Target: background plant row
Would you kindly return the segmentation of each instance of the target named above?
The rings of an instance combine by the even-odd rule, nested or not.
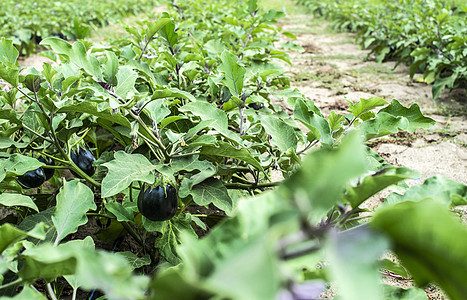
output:
[[[5,0],[0,2],[0,36],[11,38],[16,46],[20,49],[20,53],[30,55],[35,49],[35,45],[45,38],[53,35],[63,37],[70,40],[82,39],[89,35],[90,26],[95,26],[100,27],[116,21],[126,16],[151,11],[158,2],[153,0],[128,0],[130,1],[118,0],[114,1],[110,0],[95,1],[89,0],[82,1],[76,0],[55,1],[45,0],[26,0],[22,1],[10,0]]]
[[[373,49],[368,55],[376,55],[377,61],[390,60],[397,60],[410,65],[410,77],[419,72],[423,73],[423,80],[429,84],[433,84],[432,92],[434,99],[438,97],[444,88],[465,87],[467,80],[467,6],[464,1],[450,0],[416,0],[386,1],[372,0],[330,1],[298,0],[296,2],[307,7],[317,15],[323,16],[331,20],[336,28],[357,33],[357,39],[363,47]]]

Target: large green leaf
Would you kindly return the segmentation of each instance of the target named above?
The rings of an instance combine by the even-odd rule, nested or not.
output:
[[[244,148],[239,149],[226,142],[219,142],[217,146],[203,146],[200,152],[205,155],[209,155],[218,156],[237,159],[245,162],[249,164],[262,171],[263,169],[258,160],[254,158],[248,149]]]
[[[103,77],[105,81],[109,84],[113,86],[116,86],[118,82],[117,81],[117,77],[116,77],[119,70],[118,70],[119,65],[118,58],[114,52],[107,52],[106,55],[106,59],[102,65],[103,73]]]
[[[419,173],[410,169],[403,167],[393,167],[389,168],[386,168],[374,174],[366,176],[360,181],[358,185],[347,188],[344,198],[346,200],[350,203],[353,208],[357,207],[366,200],[375,194],[389,186],[397,183],[402,180],[407,179],[419,177]]]
[[[27,171],[34,170],[44,165],[44,164],[33,158],[16,153],[9,156],[8,158],[0,159],[0,181],[1,181],[8,176],[21,175],[27,172]]]
[[[27,232],[18,229],[14,226],[9,223],[4,223],[6,224],[0,225],[0,233],[2,238],[0,240],[0,253],[2,253],[8,246],[21,239],[27,236]]]
[[[225,76],[224,83],[229,89],[230,93],[234,96],[238,98],[241,96],[243,88],[243,82],[246,69],[238,64],[238,57],[226,50],[224,50],[221,55],[221,60],[222,62],[217,69],[224,73]]]
[[[360,226],[343,232],[329,234],[326,246],[326,252],[329,260],[332,279],[336,284],[340,295],[344,300],[379,299],[383,300],[383,290],[380,284],[381,276],[378,271],[377,261],[386,249],[388,245],[387,241],[382,235],[378,235],[369,230],[366,226]]]
[[[12,40],[8,40],[3,37],[0,40],[0,63],[4,63],[5,64],[9,63],[13,64],[17,62],[16,61],[19,55],[19,53],[15,46],[13,46]]]
[[[371,97],[373,98],[364,99],[362,98],[356,103],[355,104],[349,101],[349,107],[348,111],[352,113],[355,117],[358,117],[380,106],[386,105],[387,103],[384,99],[377,97]]]
[[[171,21],[170,18],[160,18],[155,21],[156,22],[151,22],[149,21],[145,22],[147,29],[145,30],[146,40],[149,41],[151,40],[158,31],[168,23]]]
[[[19,206],[28,207],[35,210],[36,212],[40,212],[37,206],[29,196],[20,194],[7,193],[3,193],[1,194],[0,195],[0,204],[8,207],[15,206]]]
[[[131,67],[125,66],[120,66],[118,72],[116,75],[116,78],[118,83],[115,89],[115,93],[123,99],[126,99],[129,92],[132,91],[136,91],[135,88],[135,84],[137,77],[138,79],[138,75]]]
[[[97,117],[119,124],[128,128],[131,127],[130,123],[127,118],[126,118],[119,112],[114,113],[110,107],[103,110],[99,108],[99,103],[91,101],[84,101],[74,104],[66,105],[60,108],[58,112],[61,113],[78,112],[90,114]]]
[[[79,226],[87,223],[88,219],[86,215],[87,212],[92,209],[96,209],[96,205],[94,202],[94,194],[90,188],[77,180],[73,180],[64,183],[57,196],[57,203],[55,211],[52,217],[52,220],[57,232],[55,243],[55,245],[69,234],[76,232]]]
[[[203,206],[212,203],[217,207],[223,210],[226,214],[230,214],[232,210],[233,206],[232,200],[229,195],[227,189],[221,181],[217,179],[213,178],[209,178],[200,183],[193,186],[190,193],[192,196],[195,203]]]
[[[48,298],[43,294],[38,291],[34,288],[28,286],[24,286],[20,293],[13,297],[0,297],[0,300],[21,300],[25,299],[32,300],[47,300]]]
[[[395,116],[391,114],[384,112],[379,112],[375,118],[364,121],[361,127],[364,134],[365,140],[368,140],[395,133],[408,130],[410,123],[405,117],[401,116]]]
[[[108,168],[108,174],[103,178],[101,189],[103,199],[104,198],[112,196],[120,192],[129,186],[133,181],[141,181],[153,184],[155,177],[153,170],[156,169],[156,165],[153,165],[147,158],[140,154],[129,154],[123,151],[119,151],[114,154],[115,159],[102,165]]]
[[[298,120],[304,124],[310,131],[313,135],[314,138],[324,144],[331,145],[333,144],[333,140],[331,134],[331,130],[330,125],[326,119],[322,115],[318,114],[311,108],[305,102],[306,100],[299,99],[296,103],[294,109],[294,118]]]
[[[406,118],[409,122],[409,126],[405,129],[409,132],[413,132],[417,129],[427,129],[432,127],[436,122],[436,121],[428,117],[423,116],[420,110],[420,107],[416,104],[412,104],[409,109],[403,106],[396,100],[392,100],[391,104],[384,108],[379,111],[378,114],[384,112],[396,117],[400,116]]]
[[[461,205],[467,205],[467,185],[457,182],[441,176],[436,176],[426,179],[422,185],[417,185],[412,187],[402,195],[397,193],[393,193],[388,196],[384,205],[392,205],[407,200],[414,201],[418,201],[430,198],[445,204],[450,207]]]
[[[158,248],[161,254],[167,261],[173,265],[178,265],[181,261],[176,250],[181,242],[181,236],[184,234],[188,234],[196,238],[196,234],[191,225],[192,220],[190,214],[181,214],[167,221],[157,222],[150,221],[143,216],[143,225],[145,229],[151,232],[156,231],[161,233],[161,236],[156,239],[155,243],[155,247]]]
[[[77,260],[70,252],[65,245],[59,245],[56,247],[50,244],[44,244],[36,247],[27,249],[22,252],[21,256],[24,262],[24,263],[18,274],[25,282],[33,282],[39,278],[43,278],[49,282],[59,276],[72,274],[75,272]]]
[[[313,223],[318,223],[326,214],[339,200],[349,180],[361,175],[366,170],[365,151],[360,138],[355,134],[346,137],[340,146],[335,149],[323,149],[310,153],[303,162],[300,170],[299,170],[284,182],[284,188],[287,189],[290,195],[296,195],[295,199],[301,211],[310,217]]]
[[[228,138],[234,141],[241,142],[240,138],[228,129],[228,120],[227,116],[225,112],[215,107],[212,103],[198,101],[196,102],[191,102],[182,106],[179,110],[183,112],[189,112],[196,116],[200,117],[202,121],[212,120],[214,122],[209,126],[216,130],[223,135]]]
[[[19,82],[19,67],[15,64],[14,64],[7,62],[5,64],[0,62],[0,78],[11,84],[12,86],[17,87]]]
[[[85,46],[82,42],[78,41],[72,45],[65,41],[59,38],[55,37],[49,37],[41,41],[41,45],[46,45],[51,47],[56,53],[68,56],[71,61],[79,67],[85,70],[86,72],[100,80],[104,79],[100,68],[100,64],[96,57],[90,54],[88,54]]]
[[[281,152],[286,152],[290,148],[296,150],[298,141],[294,129],[289,125],[283,121],[273,116],[269,115],[261,116],[261,123],[268,134],[271,136],[272,144],[278,146]]]
[[[418,202],[406,201],[381,209],[376,213],[370,224],[374,228],[383,232],[389,237],[395,253],[399,257],[418,285],[423,286],[433,281],[437,282],[452,300],[464,299],[467,294],[466,276],[467,264],[467,228],[447,210],[446,206],[432,199],[426,199]]]

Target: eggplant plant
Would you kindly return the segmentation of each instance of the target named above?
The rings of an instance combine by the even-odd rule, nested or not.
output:
[[[388,293],[414,296],[424,292],[417,288],[405,291],[380,284],[378,267],[414,279],[420,287],[434,280],[454,299],[466,294],[463,274],[466,264],[465,226],[448,210],[466,203],[466,186],[440,177],[429,178],[422,186],[409,188],[403,182],[419,176],[415,171],[390,165],[364,143],[401,130],[410,132],[431,127],[435,121],[424,116],[416,104],[408,107],[376,97],[349,103],[348,113],[323,115],[317,106],[292,87],[280,62],[289,62],[287,54],[275,48],[280,31],[272,24],[285,14],[273,10],[265,12],[252,0],[247,3],[190,1],[173,4],[172,10],[136,27],[125,26],[129,35],[105,47],[82,41],[71,43],[52,36],[41,41],[57,64],[44,63],[41,72],[33,68],[21,69],[17,61],[19,53],[10,39],[0,39],[0,78],[5,82],[0,93],[0,205],[7,214],[0,219],[0,295],[12,298],[60,298],[60,291],[68,290],[73,298],[98,289],[109,299],[293,299],[304,293],[314,298],[332,281],[341,287],[343,299],[381,299]],[[17,182],[25,173],[42,168],[56,170],[48,186],[25,189]],[[396,185],[401,194],[390,194],[385,205],[372,216],[364,215],[363,203],[383,189]],[[95,219],[104,224],[95,235],[80,236],[83,227],[91,226]],[[273,98],[285,100],[294,110],[290,115],[272,102]],[[400,263],[381,259],[384,250],[392,250],[401,258]],[[120,252],[122,238],[132,240],[133,249]],[[30,156],[52,158],[54,165]],[[95,249],[106,242],[111,250]]]

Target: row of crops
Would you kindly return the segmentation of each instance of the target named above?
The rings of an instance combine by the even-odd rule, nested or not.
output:
[[[364,48],[371,47],[370,55],[376,55],[377,61],[394,60],[410,65],[410,74],[413,78],[415,73],[423,73],[423,80],[429,84],[433,84],[432,93],[434,98],[438,98],[443,89],[447,88],[466,87],[467,83],[467,6],[464,1],[454,0],[402,0],[398,1],[366,0],[334,1],[330,0],[297,0],[296,2],[307,7],[315,14],[328,18],[337,29],[355,32],[358,41]]]
[[[278,47],[294,47],[291,43],[279,45],[280,33],[294,39],[293,33],[280,32],[274,24],[285,14],[274,10],[263,11],[254,0],[246,2],[190,0],[171,5],[168,12],[134,26],[124,25],[127,35],[106,45],[94,45],[88,41],[69,42],[56,37],[45,38],[40,44],[52,50],[47,55],[57,63],[44,63],[42,70],[20,68],[17,60],[20,53],[11,39],[0,38],[0,299],[91,298],[90,294],[102,294],[105,299],[314,299],[335,282],[343,299],[413,299],[426,297],[422,287],[434,281],[453,299],[461,299],[467,292],[465,284],[467,230],[455,212],[457,206],[467,204],[467,186],[442,177],[431,177],[422,184],[411,188],[404,181],[420,177],[419,173],[401,166],[390,165],[365,143],[396,132],[431,128],[435,121],[422,115],[418,106],[403,107],[396,99],[389,103],[376,97],[349,103],[348,113],[324,115],[316,105],[292,87],[282,65],[290,62],[287,54]],[[397,193],[390,193],[383,207],[373,214],[360,206],[380,191],[395,185]],[[380,283],[380,269],[402,278],[415,280],[419,287],[403,289]],[[381,258],[387,250],[392,250],[401,261]],[[284,101],[294,110],[288,115],[277,102]]]
[[[0,36],[11,38],[15,45],[19,47],[21,53],[28,55],[34,52],[37,44],[43,39],[50,36],[59,36],[69,40],[83,39],[88,36],[92,26],[100,27],[116,21],[126,16],[150,11],[158,1],[152,0],[101,0],[97,1],[89,0],[74,0],[58,1],[36,0],[2,0],[0,4]]]

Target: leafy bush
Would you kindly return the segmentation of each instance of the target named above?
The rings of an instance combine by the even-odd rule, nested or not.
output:
[[[465,293],[463,270],[465,265],[466,230],[447,208],[466,204],[466,186],[440,177],[429,178],[423,185],[409,188],[402,181],[419,176],[413,170],[389,165],[363,142],[402,130],[411,132],[432,126],[435,121],[422,115],[418,106],[404,107],[396,100],[389,103],[379,98],[362,99],[350,105],[347,115],[332,113],[325,117],[314,104],[288,85],[289,79],[276,61],[288,61],[287,55],[274,47],[279,31],[271,25],[284,14],[274,11],[263,12],[253,0],[246,5],[225,1],[206,3],[194,0],[175,7],[176,12],[142,23],[138,28],[127,26],[128,36],[106,47],[79,41],[72,44],[52,36],[41,43],[51,48],[57,64],[44,63],[42,72],[32,68],[21,70],[16,61],[19,53],[11,40],[0,39],[0,78],[6,82],[0,94],[2,105],[0,112],[0,202],[7,214],[2,218],[0,228],[0,294],[16,298],[43,299],[37,285],[53,297],[58,294],[64,278],[73,291],[99,289],[109,299],[276,299],[297,299],[300,295],[317,296],[330,281],[338,283],[344,299],[382,299],[383,294],[423,295],[423,291],[393,289],[379,284],[378,266],[406,277],[410,273],[421,286],[435,280],[455,300]],[[178,191],[178,207],[174,217],[164,221],[151,221],[138,211],[137,198],[147,185],[164,186],[167,197],[174,200],[167,183]],[[402,194],[390,194],[383,208],[367,221],[360,206],[373,195],[392,185],[397,185]],[[92,219],[98,219],[103,228],[96,236],[101,240],[114,242],[115,253],[98,249],[90,235],[78,240],[74,235],[82,225],[89,225]],[[48,184],[28,190],[17,182],[27,171],[38,170],[56,170]],[[120,236],[129,234],[138,245],[137,251],[118,252]],[[393,249],[404,265],[379,259],[385,249]],[[273,102],[279,98],[294,108],[292,117]],[[38,157],[51,158],[55,164],[38,161]],[[300,131],[297,120],[307,128],[306,132]],[[273,181],[278,173],[286,179]]]
[[[88,36],[91,26],[103,26],[116,21],[125,16],[132,14],[137,14],[142,12],[149,11],[158,3],[154,0],[126,0],[112,1],[106,0],[94,1],[88,0],[84,1],[74,0],[59,1],[41,0],[24,0],[20,1],[12,0],[2,0],[0,4],[0,36],[6,37],[12,40],[20,52],[26,55],[32,54],[35,50],[36,46],[41,40],[51,36],[57,36],[73,40],[82,39]]]
[[[389,59],[397,60],[410,65],[410,76],[413,77],[416,72],[422,72],[424,81],[429,84],[433,84],[432,93],[434,98],[438,98],[442,90],[448,88],[465,87],[467,82],[467,7],[463,1],[449,0],[381,1],[356,0],[346,1],[331,1],[297,0],[298,3],[307,7],[316,14],[330,19],[336,28],[357,33],[357,39],[364,48],[371,47],[370,55],[376,55],[378,62]]]

